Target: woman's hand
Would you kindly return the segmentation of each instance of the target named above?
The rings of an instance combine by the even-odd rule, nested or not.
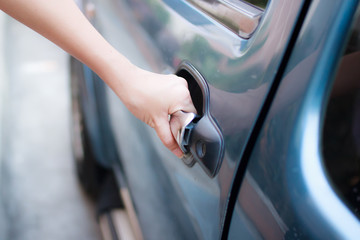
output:
[[[181,110],[188,112],[192,112],[197,113],[193,104],[189,92],[187,83],[184,79],[174,75],[165,75],[149,72],[132,66],[124,72],[120,72],[118,67],[114,69],[114,73],[105,77],[111,79],[109,84],[126,106],[134,115],[154,129],[161,140],[166,147],[179,157],[183,154],[171,133],[169,121],[169,115]],[[126,81],[120,80],[117,83],[115,79],[121,79],[127,77]]]

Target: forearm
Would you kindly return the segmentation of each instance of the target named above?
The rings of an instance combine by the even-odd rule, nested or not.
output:
[[[187,112],[196,112],[191,99],[185,80],[174,75],[162,75],[148,72],[136,67],[117,51],[101,36],[84,16],[72,0],[0,0],[0,8],[5,12],[47,38],[84,63],[99,75],[113,90],[134,115],[155,129],[158,135],[166,147],[167,147],[178,156],[182,154],[171,133],[169,123],[168,116],[180,110]]]
[[[5,12],[31,28],[50,40],[81,61],[92,69],[106,81],[114,90],[122,87],[118,85],[125,84],[127,71],[134,67],[129,61],[120,54],[106,41],[103,38],[87,20],[75,4],[73,0],[0,0],[0,8]],[[123,78],[118,78],[116,82],[112,82],[111,70],[116,63],[116,68],[119,68],[123,71],[118,71],[124,74]]]

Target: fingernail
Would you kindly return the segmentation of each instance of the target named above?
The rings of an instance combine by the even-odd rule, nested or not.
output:
[[[178,158],[182,158],[183,156],[183,152],[179,149],[175,149],[173,152]]]

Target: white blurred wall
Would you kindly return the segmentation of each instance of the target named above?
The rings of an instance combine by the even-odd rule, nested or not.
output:
[[[5,19],[5,15],[4,13],[0,11],[0,195],[2,192],[2,167],[2,145],[3,135],[2,133],[3,129],[2,125],[3,115],[3,107],[5,95],[5,90],[4,92],[6,81],[6,76],[4,64],[4,39]],[[7,228],[7,220],[6,222],[4,212],[2,198],[0,198],[0,239],[5,239]]]

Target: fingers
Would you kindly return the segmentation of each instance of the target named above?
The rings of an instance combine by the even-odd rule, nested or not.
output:
[[[170,115],[176,112],[180,111],[197,113],[197,111],[192,101],[189,89],[188,90],[188,85],[185,79],[178,77],[177,77],[180,82],[181,80],[181,85],[176,87],[176,94],[173,96],[176,96],[174,103],[176,103],[169,107],[169,113]]]
[[[178,134],[181,128],[181,115],[179,113],[183,111],[179,111],[173,114],[172,114],[169,122],[170,128],[172,134],[176,141],[176,139]]]
[[[150,126],[154,128],[158,136],[166,147],[178,157],[182,157],[183,153],[177,143],[171,132],[171,130],[168,116],[180,110],[187,112],[191,112],[196,113],[196,110],[193,104],[188,87],[187,81],[183,78],[173,75],[164,75],[148,73],[147,77],[142,78],[153,80],[151,81],[145,81],[143,86],[140,87],[140,94],[136,97],[137,101],[131,109],[133,113]]]
[[[171,132],[169,122],[167,118],[168,117],[161,119],[160,121],[156,123],[155,130],[158,136],[164,145],[174,154],[178,157],[181,158],[183,155],[183,153],[175,140]]]
[[[192,112],[196,114],[197,112],[197,111],[191,99],[190,94],[189,97],[187,104],[184,104],[184,105],[181,110],[185,112]]]
[[[177,114],[173,114],[180,111],[197,113],[196,109],[193,104],[186,80],[182,78],[175,76],[177,81],[179,81],[176,86],[172,88],[173,93],[172,98],[173,99],[169,106],[167,115],[173,115],[172,127],[170,127],[170,123],[168,117],[163,117],[159,125],[157,123],[155,129],[163,144],[179,158],[183,156],[183,153],[177,143],[172,132],[171,131],[175,129],[176,132],[181,126],[180,121],[176,121]],[[173,126],[177,124],[179,126]],[[174,133],[177,134],[177,132]]]

